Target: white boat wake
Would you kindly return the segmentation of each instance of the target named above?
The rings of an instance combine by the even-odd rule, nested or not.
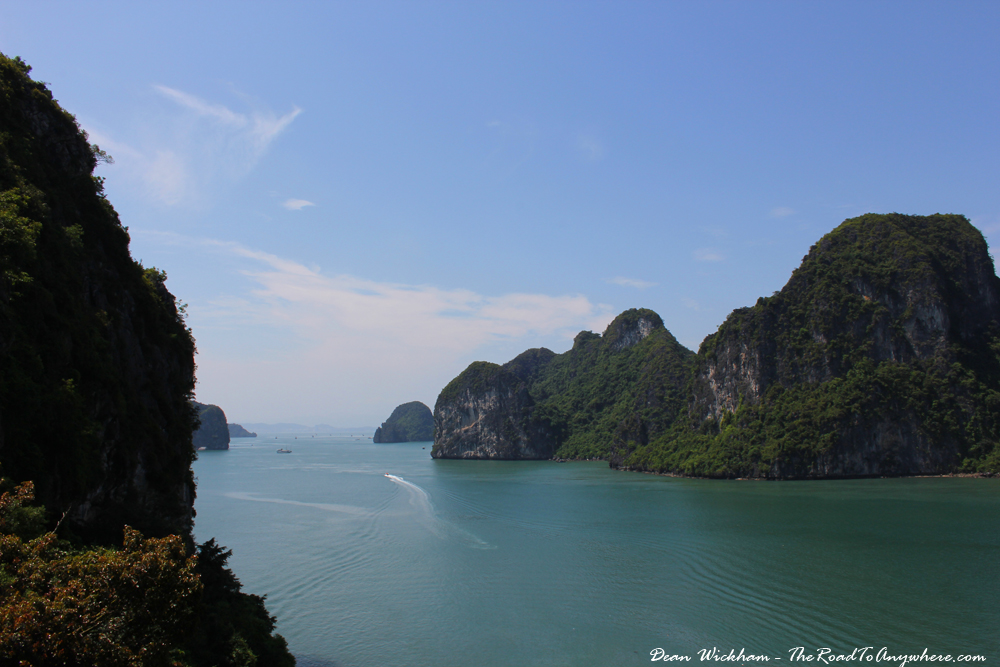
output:
[[[279,504],[293,505],[314,508],[330,512],[353,515],[353,516],[368,517],[372,516],[376,513],[364,508],[354,506],[322,503],[312,503],[290,500],[274,498],[260,497],[253,493],[239,492],[229,492],[224,494],[225,497],[241,500]]]
[[[420,487],[396,475],[385,473],[384,476],[403,488],[409,493],[409,503],[416,508],[419,519],[434,535],[442,539],[456,538],[471,548],[480,549],[493,549],[493,546],[469,532],[436,515],[428,494]]]

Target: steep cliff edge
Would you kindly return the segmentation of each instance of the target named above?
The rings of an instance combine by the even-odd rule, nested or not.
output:
[[[871,214],[846,221],[815,244],[784,288],[772,297],[759,299],[755,306],[734,311],[717,332],[702,343],[693,373],[688,419],[653,443],[623,445],[622,467],[715,476],[828,477],[915,474],[997,470],[1000,429],[1000,285],[984,238],[964,217],[955,215],[912,216]]]
[[[376,429],[373,438],[373,443],[424,442],[434,440],[434,420],[430,408],[421,402],[414,401],[397,406],[390,415],[389,419]]]
[[[436,458],[501,459],[550,459],[556,449],[556,442],[546,423],[533,418],[534,403],[528,391],[528,380],[505,366],[484,362],[475,362],[443,389],[436,402],[434,411],[435,437],[431,455]],[[553,354],[545,349],[533,351],[540,356]]]
[[[28,78],[25,64],[0,56],[0,256],[0,464],[6,477],[35,480],[37,496],[56,518],[65,513],[64,525],[84,538],[105,541],[120,540],[126,522],[149,535],[190,534],[194,493],[191,436],[194,413],[189,401],[194,384],[194,342],[173,297],[164,286],[165,273],[138,265],[128,254],[129,235],[104,195],[102,179],[91,175],[103,153],[90,145],[72,116],[61,109],[45,86]]]
[[[204,404],[193,401],[200,424],[193,434],[193,445],[196,450],[203,448],[210,450],[228,450],[230,442],[230,431],[224,411],[218,405]]]
[[[693,353],[682,347],[664,327],[661,318],[651,310],[633,309],[619,315],[601,335],[582,331],[574,341],[572,349],[558,356],[545,348],[527,351],[503,366],[477,361],[442,391],[435,406],[436,437],[432,455],[438,458],[499,458],[516,459],[562,457],[580,458],[609,456],[614,433],[623,428],[654,436],[670,426],[684,407],[684,389]]]
[[[143,267],[130,258],[128,233],[103,195],[103,181],[91,175],[98,159],[109,159],[56,103],[44,84],[30,80],[28,65],[0,54],[0,463],[2,476],[19,484],[12,504],[8,479],[1,480],[0,529],[6,560],[0,616],[4,619],[0,650],[2,664],[182,664],[197,667],[231,663],[287,667],[295,664],[261,597],[245,593],[225,562],[230,553],[211,541],[195,547],[191,534],[194,496],[192,432],[197,418],[191,400],[194,383],[194,341],[161,271]],[[34,498],[44,503],[43,508],[23,507]]]
[[[583,331],[564,355],[531,351],[502,366],[477,361],[442,392],[434,411],[438,431],[433,456],[475,458],[541,458],[554,448],[554,457],[608,459],[612,467],[714,477],[816,478],[1000,471],[1000,282],[983,236],[961,215],[910,216],[870,214],[846,221],[815,244],[781,292],[733,312],[715,334],[706,338],[695,357],[676,342],[653,311],[631,310],[618,317],[601,336]]]

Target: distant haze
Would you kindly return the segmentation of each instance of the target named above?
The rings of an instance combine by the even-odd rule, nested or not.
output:
[[[259,433],[312,433],[319,434],[323,433],[334,434],[359,434],[370,435],[374,433],[376,427],[336,427],[325,424],[312,426],[290,423],[278,423],[272,424],[260,423],[239,424],[249,431]]]

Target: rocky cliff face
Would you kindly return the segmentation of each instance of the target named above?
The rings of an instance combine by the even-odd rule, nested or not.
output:
[[[373,439],[373,443],[426,442],[433,440],[434,436],[434,420],[431,410],[424,404],[418,401],[414,401],[397,406],[390,415],[389,419],[376,429]]]
[[[910,216],[868,215],[849,220],[817,242],[781,292],[735,312],[701,346],[694,370],[687,428],[676,430],[643,453],[623,457],[622,466],[724,476],[829,477],[938,473],[991,468],[1000,429],[999,395],[1000,285],[983,236],[961,215]]]
[[[192,401],[196,409],[199,421],[199,425],[193,434],[193,445],[196,450],[203,448],[210,450],[228,450],[230,442],[230,430],[223,410],[218,405],[204,404]]]
[[[534,402],[530,396],[526,379],[510,369],[486,362],[475,362],[445,388],[440,394],[435,406],[435,443],[431,451],[434,458],[501,459],[547,459],[552,457],[557,444],[547,424],[533,419]],[[537,356],[552,355],[548,350],[539,350]]]
[[[683,408],[683,390],[692,353],[680,346],[653,311],[635,308],[618,316],[601,335],[583,331],[576,337],[572,349],[559,356],[546,349],[529,350],[503,366],[477,361],[442,392],[435,409],[436,435],[434,456],[446,458],[545,458],[554,457],[585,458],[610,456],[613,433],[654,435],[664,430]],[[456,449],[454,441],[463,443]]]
[[[174,299],[164,285],[165,273],[141,267],[129,257],[127,231],[103,193],[103,183],[91,174],[101,153],[90,145],[72,117],[60,108],[44,85],[31,80],[23,63],[0,56],[0,255],[0,463],[4,475],[16,480],[35,480],[37,495],[56,519],[65,513],[64,525],[83,538],[104,541],[120,540],[126,522],[152,536],[174,533],[190,536],[194,485],[190,469],[194,412],[188,401],[194,386],[194,342]]]
[[[435,456],[481,458],[539,457],[554,446],[557,457],[605,457],[613,467],[718,477],[811,478],[1000,471],[1000,283],[983,236],[962,216],[866,215],[849,220],[817,242],[781,292],[732,313],[694,356],[678,344],[651,310],[631,310],[619,316],[602,335],[582,331],[569,351],[560,355],[527,353],[503,366],[477,362],[444,390],[434,411],[438,430]]]
[[[981,345],[998,321],[1000,287],[983,237],[961,216],[868,215],[846,222],[815,245],[783,289],[773,297],[759,300],[755,307],[736,310],[715,334],[704,342],[696,376],[694,407],[696,418],[720,418],[725,411],[735,411],[741,399],[756,404],[774,382],[786,387],[801,383],[818,383],[837,377],[861,358],[902,363],[956,359],[950,345]]]

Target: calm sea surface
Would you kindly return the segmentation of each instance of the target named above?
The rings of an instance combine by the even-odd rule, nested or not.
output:
[[[200,542],[212,537],[235,552],[230,562],[248,592],[267,595],[268,607],[302,666],[591,666],[648,664],[654,648],[699,659],[698,649],[743,650],[787,665],[792,647],[850,652],[854,647],[887,647],[890,653],[981,654],[994,666],[1000,658],[1000,479],[903,479],[768,483],[680,479],[611,471],[602,463],[436,461],[429,458],[430,443],[377,444],[355,438],[262,434],[257,439],[236,439],[230,452],[202,452],[194,467],[198,482],[196,537]],[[872,667],[899,663],[872,660]]]

